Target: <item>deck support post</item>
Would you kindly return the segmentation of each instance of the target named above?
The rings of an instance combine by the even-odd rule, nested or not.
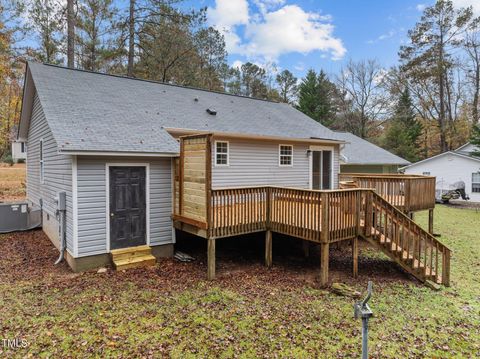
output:
[[[269,230],[267,230],[265,236],[265,265],[269,268],[271,268],[272,264],[272,232]]]
[[[212,280],[215,279],[215,239],[213,238],[208,238],[208,248],[207,259],[208,265],[207,274],[208,280]]]
[[[357,278],[358,274],[358,252],[359,254],[358,245],[358,237],[355,237],[352,241],[352,245],[353,263],[353,277],[356,278]]]
[[[326,287],[328,283],[329,261],[329,244],[328,242],[326,243],[322,243],[320,244],[321,248],[320,253],[320,286],[322,287]]]
[[[429,209],[429,214],[428,229],[429,233],[433,235],[433,227],[434,213],[434,209]]]
[[[305,259],[306,258],[310,257],[309,256],[310,242],[306,240],[303,240],[302,243],[302,247]]]

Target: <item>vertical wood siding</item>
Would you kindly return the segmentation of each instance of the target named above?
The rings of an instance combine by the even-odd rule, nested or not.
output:
[[[78,185],[78,257],[106,253],[107,249],[106,206],[106,163],[126,163],[131,162],[150,163],[150,245],[156,245],[173,243],[171,219],[172,207],[171,162],[170,158],[163,159],[129,158],[114,157],[100,158],[78,157],[77,163]]]
[[[310,174],[309,165],[310,167],[309,157],[307,156],[308,144],[293,144],[293,166],[279,166],[278,149],[280,143],[254,140],[237,140],[229,139],[229,166],[215,166],[215,139],[212,143],[212,187],[215,189],[232,187],[269,185],[302,188],[309,188]],[[334,188],[338,188],[339,159],[338,146],[332,146],[333,154],[333,182]]]
[[[65,191],[67,195],[67,211],[66,215],[67,223],[67,249],[72,254],[74,253],[73,242],[72,197],[72,160],[70,156],[58,154],[58,147],[54,139],[46,120],[38,95],[35,94],[31,119],[27,143],[27,199],[36,205],[40,205],[40,199],[43,199],[43,210],[51,216],[55,217],[56,206],[54,199],[59,191]],[[44,171],[44,183],[42,184],[40,180],[40,165],[39,161],[40,155],[39,150],[41,138],[43,141]]]

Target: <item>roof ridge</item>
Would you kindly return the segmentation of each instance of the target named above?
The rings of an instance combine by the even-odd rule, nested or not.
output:
[[[259,98],[242,95],[233,94],[214,90],[210,90],[196,87],[189,86],[185,86],[158,81],[153,80],[134,77],[130,77],[123,75],[112,74],[94,71],[82,69],[75,68],[71,68],[59,65],[42,62],[32,61],[28,61],[28,63],[33,63],[57,68],[61,69],[87,73],[98,75],[108,76],[123,79],[130,80],[134,80],[146,82],[180,88],[195,90],[223,95],[254,100],[262,101],[277,104],[286,104],[282,102]]]

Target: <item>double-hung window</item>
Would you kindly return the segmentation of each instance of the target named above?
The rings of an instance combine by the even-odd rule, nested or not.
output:
[[[43,139],[41,139],[39,143],[39,155],[40,173],[40,182],[43,183],[44,183],[44,165],[43,146]]]
[[[228,166],[229,164],[229,143],[225,141],[216,141],[215,144],[215,162],[216,166]]]
[[[472,173],[472,193],[480,193],[480,172],[476,172],[478,173]]]
[[[293,146],[291,145],[280,145],[279,148],[279,165],[282,166],[292,166],[293,164]]]

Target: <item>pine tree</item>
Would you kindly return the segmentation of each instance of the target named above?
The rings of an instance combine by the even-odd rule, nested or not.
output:
[[[328,78],[322,69],[318,75],[315,71],[311,69],[307,73],[306,77],[304,78],[299,86],[299,92],[298,109],[313,119],[328,127],[334,123],[336,113],[333,99],[336,92],[336,87]]]
[[[279,88],[280,97],[282,102],[289,103],[293,103],[297,90],[297,78],[288,70],[284,70],[276,76],[276,82]]]
[[[472,153],[473,157],[474,156],[480,157],[480,123],[478,123],[473,126],[472,131],[470,143],[475,146],[475,150]]]
[[[318,76],[317,81],[317,92],[318,100],[317,113],[318,121],[324,125],[328,127],[332,126],[335,121],[335,117],[336,113],[333,99],[335,95],[336,91],[336,87],[328,78],[325,72],[321,70]]]
[[[302,112],[313,119],[318,121],[317,113],[318,103],[318,81],[316,72],[312,69],[310,69],[305,77],[299,86],[298,110]]]
[[[413,108],[412,102],[408,88],[406,88],[401,94],[395,109],[393,117],[387,130],[385,135],[384,146],[391,151],[401,157],[402,157],[412,162],[419,160],[418,142],[419,138],[422,133],[422,126],[416,118]]]
[[[57,3],[52,0],[33,0],[29,9],[29,17],[31,21],[31,26],[39,39],[39,46],[34,55],[42,62],[52,63],[56,64],[60,62],[59,56],[60,38],[60,32],[62,27],[62,23],[60,13],[60,9]]]

